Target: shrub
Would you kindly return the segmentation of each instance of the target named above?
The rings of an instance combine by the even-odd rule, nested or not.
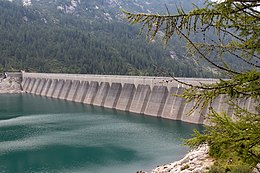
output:
[[[225,173],[225,169],[223,167],[212,165],[214,166],[211,166],[208,173]]]
[[[237,165],[239,166],[235,166],[231,168],[231,172],[229,173],[251,173],[252,171],[252,169],[247,165]]]

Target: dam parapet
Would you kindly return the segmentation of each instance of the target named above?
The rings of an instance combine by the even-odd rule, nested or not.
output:
[[[181,121],[198,124],[207,124],[207,122],[204,118],[208,111],[194,111],[191,115],[187,115],[188,113],[195,103],[193,102],[186,103],[185,99],[172,95],[182,93],[186,86],[172,80],[172,78],[162,77],[134,76],[104,75],[78,74],[62,74],[40,73],[23,73],[21,86],[24,92],[71,101],[109,108],[157,117]],[[201,83],[215,83],[217,79],[193,78],[178,78],[178,80],[194,85],[197,85]],[[232,108],[225,103],[225,97],[220,97],[214,101],[214,107],[220,112],[224,109],[232,113]],[[250,106],[248,102],[246,100],[245,105]]]
[[[83,74],[73,74],[43,73],[23,73],[23,78],[37,78],[54,79],[61,80],[59,79],[68,80],[73,80],[86,81],[90,82],[92,81],[96,81],[100,84],[102,82],[108,82],[111,87],[112,83],[121,83],[119,84],[123,85],[126,83],[134,84],[136,88],[139,84],[145,85],[149,85],[150,87],[157,86],[164,86],[168,87],[168,89],[171,87],[185,87],[185,85],[180,84],[176,81],[172,81],[172,77],[162,77],[140,76],[135,76],[113,75],[105,75]],[[213,83],[217,81],[216,79],[206,78],[176,78],[179,80],[193,85],[197,85],[201,83]]]

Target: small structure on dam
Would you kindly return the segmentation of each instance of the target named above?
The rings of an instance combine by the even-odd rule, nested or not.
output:
[[[185,99],[174,96],[174,94],[180,94],[184,89],[186,87],[174,81],[172,82],[164,82],[172,78],[160,77],[136,76],[123,76],[76,74],[60,74],[38,73],[23,73],[22,77],[23,79],[21,85],[23,90],[28,93],[44,96],[72,101],[119,110],[126,111],[174,120],[180,120],[186,122],[200,124],[206,124],[207,122],[203,116],[207,114],[208,110],[205,110],[201,112],[198,110],[194,111],[191,115],[187,115],[193,106],[195,101],[186,103]],[[232,109],[225,103],[225,96],[221,96],[214,101],[213,106],[218,112],[225,110],[232,113]],[[195,85],[201,82],[208,83],[216,82],[216,79],[179,78],[179,80]],[[248,101],[246,104],[249,105]]]

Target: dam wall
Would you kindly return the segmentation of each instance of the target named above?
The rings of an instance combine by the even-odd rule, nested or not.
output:
[[[208,124],[204,117],[208,110],[200,111],[197,110],[191,114],[187,115],[192,107],[194,106],[194,101],[186,103],[185,99],[173,95],[182,93],[186,86],[182,85],[175,81],[171,81],[173,78],[161,77],[133,76],[94,75],[80,74],[60,74],[38,73],[23,73],[21,86],[24,92],[43,96],[61,99],[92,105],[98,106],[141,114],[174,120],[178,120],[191,123],[202,124]],[[200,83],[212,83],[217,81],[214,79],[184,78],[178,78],[178,80],[191,84],[196,85]],[[232,111],[230,107],[225,104],[225,97],[221,96],[214,101],[213,106],[219,111],[225,110]]]

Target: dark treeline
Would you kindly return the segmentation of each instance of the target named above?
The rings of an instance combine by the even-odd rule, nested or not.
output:
[[[31,8],[25,8],[10,2],[0,1],[0,71],[15,71],[23,69],[27,69],[34,72],[51,72],[74,73],[108,74],[145,75],[167,75],[168,72],[176,76],[197,77],[207,77],[212,76],[212,73],[200,67],[194,62],[189,61],[182,57],[171,59],[168,48],[164,49],[162,44],[158,41],[150,44],[145,40],[145,36],[138,36],[139,31],[138,28],[131,26],[122,22],[97,22],[67,14],[59,13],[55,18],[43,16],[39,11]]]

